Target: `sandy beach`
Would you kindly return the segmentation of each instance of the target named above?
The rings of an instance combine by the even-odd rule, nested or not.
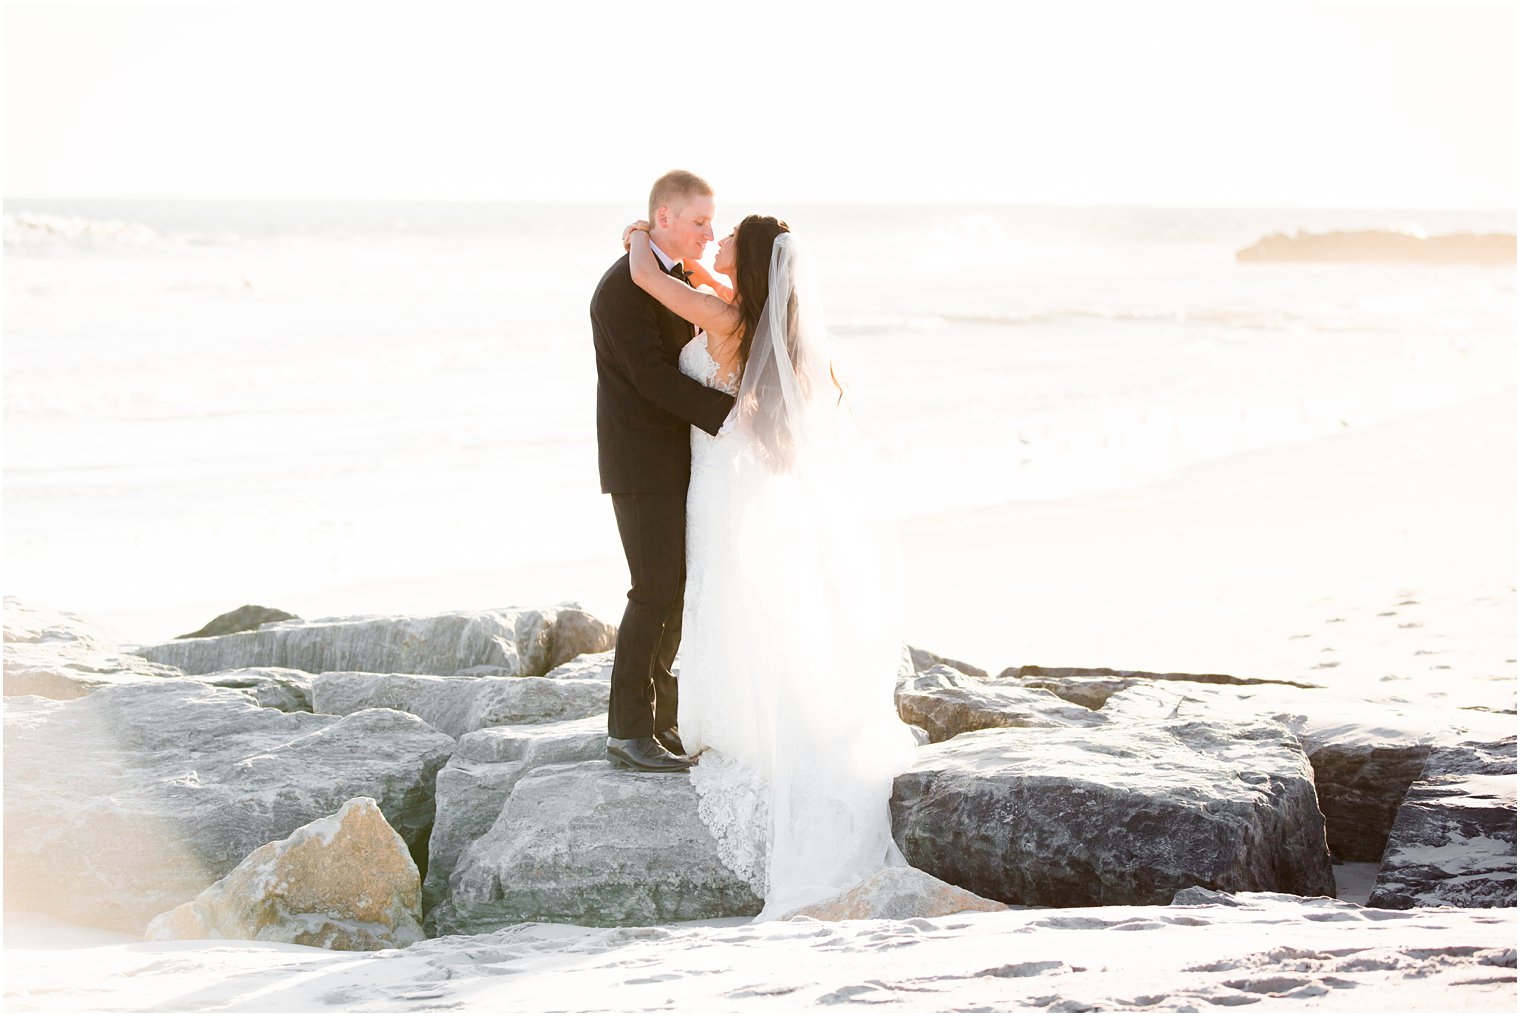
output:
[[[1302,445],[1242,453],[1140,489],[1087,498],[1022,504],[907,523],[902,530],[911,581],[909,641],[992,670],[1027,664],[1220,673],[1312,681],[1346,693],[1463,698],[1462,704],[1512,709],[1515,701],[1516,401],[1509,393]]]
[[[1409,911],[1366,910],[1323,898],[1306,901],[1270,894],[1247,894],[1249,906],[1115,907],[966,914],[929,920],[818,922],[806,918],[748,926],[727,921],[649,928],[597,929],[529,923],[486,935],[439,938],[402,950],[342,954],[292,944],[197,942],[109,944],[106,935],[76,949],[14,948],[7,939],[8,968],[26,972],[8,977],[5,1007],[11,1011],[243,1011],[492,1012],[788,1011],[849,1003],[900,1012],[994,1011],[1027,1006],[1057,1012],[1137,1009],[1203,1011],[1258,1004],[1272,1011],[1311,1009],[1354,1012],[1509,1011],[1514,1005],[1515,912],[1425,908]],[[28,925],[46,936],[46,921]]]

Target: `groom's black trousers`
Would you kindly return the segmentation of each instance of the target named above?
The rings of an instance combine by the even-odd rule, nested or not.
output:
[[[630,591],[618,634],[611,683],[608,723],[609,737],[622,738],[648,737],[677,725],[677,683],[671,669],[680,642],[685,578],[686,486],[675,489],[641,493],[613,493],[611,497],[619,531],[630,571]]]

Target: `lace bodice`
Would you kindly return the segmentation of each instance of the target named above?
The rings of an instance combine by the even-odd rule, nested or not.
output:
[[[703,330],[685,345],[679,354],[678,365],[682,373],[697,380],[708,387],[720,390],[732,395],[738,394],[739,380],[737,368],[722,379],[717,378],[719,364],[711,355],[708,347],[707,334]]]

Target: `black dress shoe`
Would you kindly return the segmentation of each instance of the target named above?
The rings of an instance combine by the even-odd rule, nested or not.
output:
[[[613,761],[641,771],[660,773],[675,773],[688,771],[691,765],[690,760],[670,753],[653,737],[646,736],[631,739],[607,738],[607,754]]]
[[[672,727],[655,735],[655,740],[668,751],[677,756],[686,756],[687,753],[680,739],[677,726]]]

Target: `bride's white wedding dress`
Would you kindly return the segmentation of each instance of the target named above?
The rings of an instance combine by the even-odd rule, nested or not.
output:
[[[691,772],[702,820],[715,838],[721,859],[766,902],[757,920],[767,920],[841,892],[883,868],[907,863],[892,839],[889,804],[893,778],[912,763],[915,740],[895,711],[894,692],[899,653],[900,560],[890,521],[870,500],[866,456],[859,453],[848,411],[837,404],[833,382],[818,374],[807,384],[807,346],[792,343],[803,385],[779,384],[775,358],[789,356],[784,340],[761,330],[742,387],[734,377],[721,378],[702,333],[679,354],[682,373],[739,397],[736,426],[715,437],[693,427],[691,480],[687,508],[687,576],[681,652],[678,724],[687,752],[701,755]],[[762,408],[783,401],[793,412],[784,422],[792,439],[789,469],[776,468],[776,415]],[[772,295],[777,292],[778,257],[786,281],[787,251],[779,250],[772,264]],[[770,362],[760,343],[772,343]]]

